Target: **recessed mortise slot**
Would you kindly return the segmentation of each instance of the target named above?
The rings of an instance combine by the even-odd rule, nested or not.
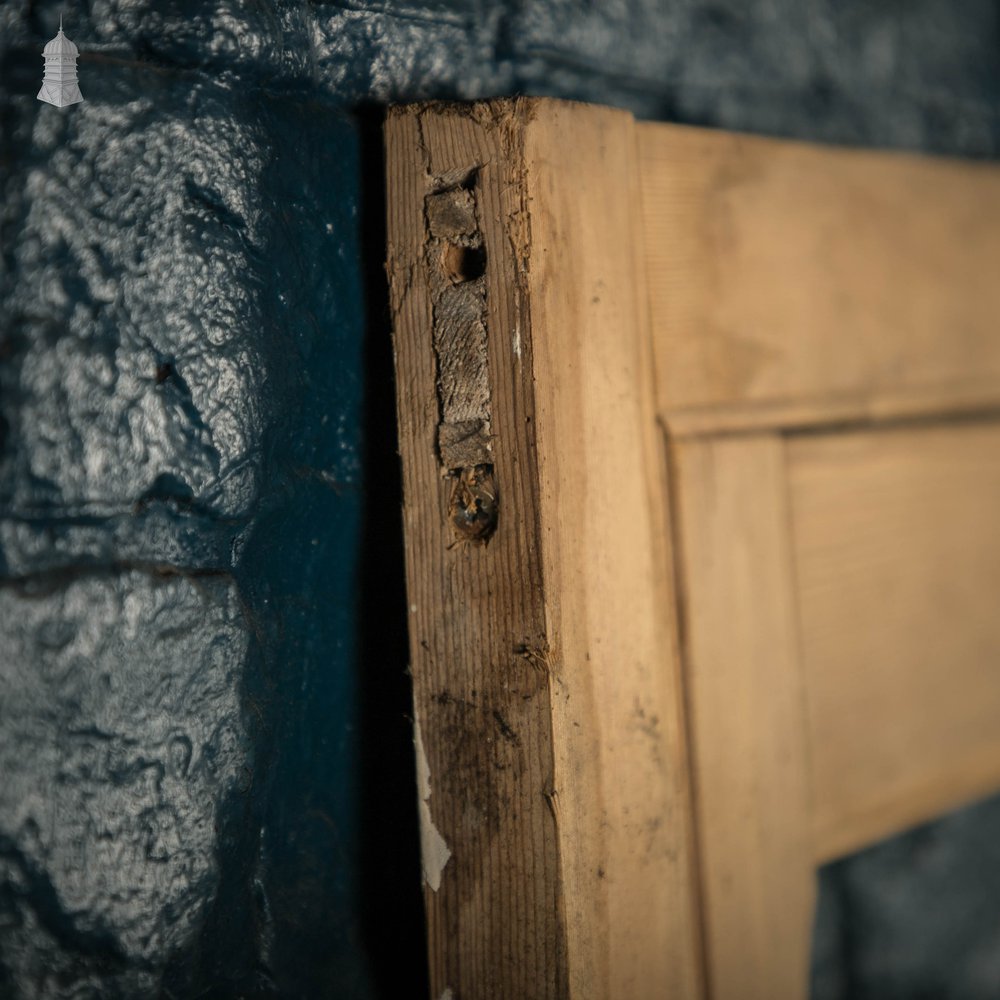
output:
[[[491,442],[490,384],[487,327],[486,246],[479,223],[477,197],[478,171],[473,168],[456,184],[454,174],[431,182],[436,188],[425,196],[425,261],[431,295],[438,406],[437,450],[441,473],[450,480],[446,516],[459,541],[487,542],[497,528],[499,506]]]

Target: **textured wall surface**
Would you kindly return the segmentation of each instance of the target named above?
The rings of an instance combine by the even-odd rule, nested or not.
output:
[[[527,93],[601,101],[650,117],[830,141],[993,158],[1000,152],[1000,8],[995,0],[891,2],[820,0],[615,0],[358,2],[139,0],[8,0],[0,5],[0,864],[0,997],[399,997],[398,974],[412,977],[411,997],[424,994],[413,773],[408,731],[398,477],[381,255],[379,108],[385,101]],[[1000,997],[1000,802],[982,805],[825,870],[816,939],[814,990],[816,997]],[[62,110],[37,102],[43,43],[56,32],[60,10],[79,49],[83,104]]]

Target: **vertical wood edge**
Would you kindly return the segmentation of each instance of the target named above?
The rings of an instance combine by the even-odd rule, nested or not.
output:
[[[702,992],[686,751],[662,452],[655,420],[633,118],[623,111],[542,101],[527,129],[526,161],[531,243],[528,270],[541,499],[540,512],[547,630],[551,643],[554,785],[571,991],[572,997],[697,997]]]
[[[791,525],[783,438],[764,434],[737,438],[673,440],[670,446],[683,583],[683,657],[688,699],[709,985],[712,1000],[796,1000],[807,995],[815,896],[807,730],[791,544]]]
[[[555,819],[551,808],[552,740],[538,525],[538,484],[534,445],[530,339],[521,344],[510,333],[528,325],[520,256],[524,247],[523,125],[531,103],[504,101],[464,106],[428,105],[391,109],[386,124],[388,237],[387,260],[394,331],[399,432],[403,470],[407,589],[425,869],[431,996],[561,998],[568,994]],[[484,287],[490,464],[499,490],[499,521],[487,543],[457,534],[452,523],[458,477],[443,462],[441,426],[449,417],[440,379],[447,364],[468,381],[469,360],[443,357],[442,344],[454,327],[449,280],[475,291]],[[449,246],[483,248],[484,270],[477,274],[442,274]],[[466,221],[430,209],[428,197],[452,190]],[[481,383],[483,370],[480,356],[472,373]],[[459,350],[469,340],[459,329]]]

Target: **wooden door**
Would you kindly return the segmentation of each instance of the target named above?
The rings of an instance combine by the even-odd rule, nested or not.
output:
[[[1000,170],[894,154],[851,151],[634,121],[626,112],[544,99],[392,108],[386,125],[389,277],[394,317],[417,761],[433,998],[705,998],[778,1000],[806,995],[816,866],[1000,787],[1000,383]]]

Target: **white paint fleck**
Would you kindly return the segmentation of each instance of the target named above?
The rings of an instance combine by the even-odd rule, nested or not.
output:
[[[411,604],[409,609],[411,614],[415,614],[417,611],[417,605],[415,604]]]
[[[521,357],[521,341],[519,324],[515,322],[513,333],[513,353],[519,361]]]
[[[438,1000],[453,1000],[454,996],[452,989],[450,987],[446,987],[439,996]]]
[[[417,761],[417,776],[422,865],[424,881],[435,893],[440,887],[442,871],[451,856],[451,852],[442,836],[433,823],[429,805],[429,799],[431,794],[430,771],[422,739],[419,721],[414,721],[414,739]],[[450,996],[450,988],[444,992]]]

